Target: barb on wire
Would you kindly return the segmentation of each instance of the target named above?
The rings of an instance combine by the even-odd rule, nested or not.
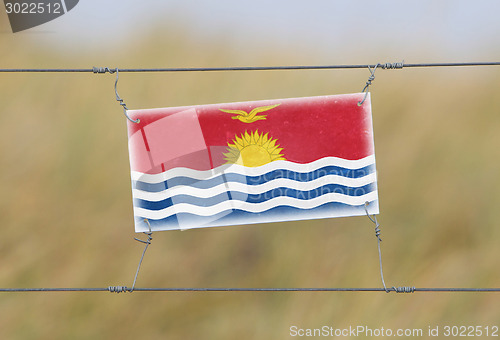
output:
[[[110,286],[106,289],[110,292],[119,293],[123,292],[127,292],[130,290],[125,286]]]
[[[404,60],[401,62],[390,63],[378,64],[378,68],[379,67],[383,69],[401,69],[407,65],[404,64]]]
[[[95,67],[95,65],[92,69],[93,74],[94,73],[98,73],[101,74],[108,73],[113,74],[117,69],[118,68],[111,69],[107,67]]]

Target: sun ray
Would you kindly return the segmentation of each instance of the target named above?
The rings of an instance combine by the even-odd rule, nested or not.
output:
[[[274,155],[280,154],[283,149],[283,148],[276,147],[272,152],[273,156]]]
[[[265,133],[262,137],[262,145],[268,141],[268,133]]]
[[[247,145],[251,143],[250,138],[250,136],[246,130],[244,134],[244,139]]]
[[[236,145],[239,151],[240,150],[244,147],[245,144],[242,138],[238,138],[238,136],[235,136],[235,140],[233,140],[234,144],[236,144]]]
[[[275,146],[276,140],[271,140],[269,144],[268,149],[274,148]]]
[[[250,133],[250,142],[248,143],[253,144],[257,144],[255,140],[255,136],[254,133]]]
[[[262,145],[263,136],[262,134],[258,134],[258,130],[257,129],[255,133],[258,138],[257,138],[256,142],[258,145]]]

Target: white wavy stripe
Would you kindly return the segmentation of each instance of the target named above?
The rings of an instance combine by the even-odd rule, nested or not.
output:
[[[376,182],[376,173],[372,173],[366,176],[358,178],[351,178],[335,175],[327,175],[308,182],[302,182],[284,178],[279,178],[257,185],[252,185],[236,182],[229,182],[221,183],[213,187],[203,189],[189,186],[178,186],[164,190],[160,192],[149,192],[136,189],[132,190],[134,198],[150,201],[161,201],[165,199],[179,195],[187,195],[199,198],[209,198],[228,191],[235,191],[247,194],[261,194],[270,190],[281,187],[303,191],[307,191],[315,189],[328,184],[337,184],[355,188]]]
[[[188,213],[200,216],[211,216],[229,210],[237,209],[254,213],[260,213],[278,206],[289,206],[304,209],[312,209],[326,203],[335,202],[351,205],[361,205],[368,201],[370,202],[378,199],[377,191],[374,191],[361,196],[348,196],[337,193],[329,193],[310,200],[304,200],[288,197],[278,197],[259,203],[251,203],[240,201],[225,201],[209,207],[201,207],[185,203],[181,203],[161,210],[150,210],[142,208],[134,207],[134,215],[143,218],[158,220],[180,213]]]
[[[349,160],[336,157],[325,157],[312,162],[303,164],[286,161],[277,161],[271,162],[259,167],[247,167],[235,164],[224,164],[214,169],[202,171],[182,167],[170,169],[158,174],[147,174],[135,171],[131,171],[131,176],[132,180],[139,181],[152,184],[159,183],[172,178],[182,176],[199,180],[212,178],[223,174],[234,173],[249,176],[259,176],[274,170],[289,170],[297,172],[310,172],[326,166],[337,166],[348,169],[359,169],[375,163],[375,156],[371,155],[364,158],[356,160]]]

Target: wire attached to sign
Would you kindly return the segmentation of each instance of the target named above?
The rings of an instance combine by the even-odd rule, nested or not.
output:
[[[137,238],[133,238],[137,241],[145,244],[145,248],[144,249],[140,260],[137,268],[131,289],[126,286],[110,286],[106,289],[110,292],[115,293],[129,292],[131,293],[134,291],[139,272],[146,252],[152,240],[152,233],[151,226],[148,220],[144,219],[148,226],[149,231],[147,232],[142,232],[147,236],[147,240],[142,240]]]
[[[415,287],[395,287],[387,288],[385,282],[383,272],[382,261],[381,248],[380,244],[382,240],[380,236],[381,233],[380,226],[375,215],[370,216],[367,208],[370,203],[369,202],[365,202],[364,208],[367,215],[371,222],[375,223],[375,235],[377,238],[378,249],[379,259],[380,273],[383,286],[386,293],[393,291],[397,293],[411,293],[415,292]]]
[[[365,93],[364,97],[362,101],[358,102],[358,106],[362,106],[367,97],[369,88],[375,78],[375,72],[377,68],[388,69],[402,69],[404,66],[404,59],[402,62],[388,63],[378,63],[373,66],[367,65],[368,68],[371,74],[366,82],[364,87],[361,92]],[[93,67],[92,69],[93,73],[101,73],[99,74],[108,73],[112,74],[116,73],[115,87],[115,91],[116,99],[123,108],[124,114],[128,120],[134,123],[139,123],[141,119],[134,120],[129,117],[127,113],[128,109],[124,101],[119,95],[117,91],[117,85],[119,78],[119,69],[117,68],[114,69],[106,67]],[[240,69],[243,70],[248,68],[234,68],[231,70],[236,70]],[[185,71],[192,69],[178,69]],[[208,68],[206,69],[199,69],[202,70],[212,70]],[[273,67],[268,69],[274,69]],[[125,71],[131,71],[130,69]],[[309,67],[303,67],[306,68],[311,68]],[[213,70],[218,70],[214,68]]]
[[[404,66],[404,59],[402,62],[378,64],[374,65],[373,70],[370,65],[367,66],[371,74],[368,79],[362,91],[365,95],[362,101],[358,102],[358,106],[362,106],[365,101],[367,97],[368,93],[368,89],[372,82],[375,78],[375,72],[378,67],[384,69],[402,69]]]
[[[140,121],[140,119],[133,120],[128,116],[127,111],[128,109],[124,101],[119,95],[117,91],[117,85],[119,78],[119,72],[117,67],[115,71],[116,72],[116,76],[115,85],[114,84],[116,99],[123,108],[125,117],[130,121],[134,123],[139,123]]]
[[[111,69],[107,67],[93,67],[93,73],[101,73],[99,74],[109,73],[111,74],[116,73],[116,78],[114,86],[116,99],[123,108],[125,117],[130,121],[134,123],[139,123],[140,119],[133,120],[128,116],[127,111],[128,109],[125,102],[124,101],[119,95],[117,91],[117,86],[119,78],[119,68]]]
[[[368,93],[368,89],[372,82],[375,78],[375,72],[379,64],[378,64],[372,69],[369,65],[368,68],[371,73],[362,91],[362,93],[365,93],[365,95],[362,101],[358,102],[358,106],[362,106],[365,101],[367,97]]]
[[[379,259],[380,273],[383,286],[385,291],[388,293],[389,291],[386,286],[383,273],[383,272],[381,250],[380,242],[381,244],[382,240],[380,236],[381,233],[380,226],[374,214],[372,218],[370,215],[367,208],[370,203],[366,201],[364,207],[366,214],[372,223],[373,222],[375,225],[375,236],[377,237],[378,249]]]
[[[144,219],[148,226],[149,231],[147,232],[143,232],[146,236],[147,234],[147,239],[146,241],[136,238],[134,238],[135,240],[145,244],[145,248],[144,249],[139,263],[137,268],[132,287],[132,288],[128,291],[133,292],[135,287],[140,268],[145,254],[147,250],[149,245],[151,244],[152,238],[152,233],[151,226],[148,220],[149,219]]]

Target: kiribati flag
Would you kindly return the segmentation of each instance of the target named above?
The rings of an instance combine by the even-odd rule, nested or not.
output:
[[[370,97],[359,107],[364,94],[355,94],[274,100],[128,111],[131,119],[140,119],[139,123],[128,122],[129,146],[136,232],[148,231],[148,221],[153,231],[337,217],[365,214],[364,206],[367,201],[370,214],[378,214],[378,201]]]

